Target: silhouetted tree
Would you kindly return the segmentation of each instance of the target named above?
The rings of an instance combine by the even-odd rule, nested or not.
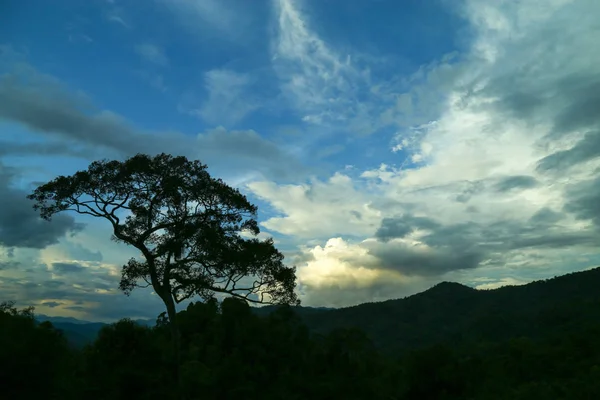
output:
[[[221,180],[212,178],[203,163],[182,157],[174,157],[163,153],[153,157],[139,154],[124,161],[95,161],[85,170],[70,176],[61,176],[39,187],[28,197],[44,219],[49,220],[57,213],[71,211],[108,220],[113,227],[113,240],[131,245],[141,252],[143,260],[133,258],[123,267],[120,288],[127,296],[136,287],[151,287],[165,304],[177,354],[179,350],[179,333],[176,323],[176,304],[195,296],[208,300],[217,292],[259,303],[300,304],[294,292],[295,282],[295,268],[283,265],[283,255],[275,248],[271,239],[244,238],[241,234],[244,230],[256,236],[259,232],[256,216],[257,209],[237,190],[230,187]]]

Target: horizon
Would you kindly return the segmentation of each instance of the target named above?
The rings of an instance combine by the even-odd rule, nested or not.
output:
[[[261,239],[272,238],[288,264],[297,266],[297,292],[303,306],[337,308],[410,296],[446,280],[481,289],[523,284],[600,266],[600,177],[599,53],[593,51],[600,29],[594,16],[600,15],[600,1],[542,0],[491,3],[485,0],[439,0],[318,2],[303,0],[158,0],[142,4],[121,0],[60,0],[31,7],[16,3],[8,7],[0,28],[0,189],[6,204],[0,211],[0,285],[5,296],[20,306],[33,305],[39,313],[82,319],[154,318],[165,306],[151,290],[135,290],[129,298],[117,289],[122,265],[138,252],[110,240],[111,230],[106,221],[73,214],[57,215],[50,224],[41,220],[25,197],[40,183],[81,170],[97,159],[124,159],[137,153],[181,155],[207,163],[210,174],[241,190],[257,208]]]
[[[297,307],[315,309],[320,309],[329,311],[355,307],[367,304],[375,304],[390,301],[399,301],[428,292],[438,286],[444,284],[454,284],[465,287],[480,292],[487,292],[499,290],[505,288],[509,288],[523,286],[540,282],[563,278],[571,274],[576,274],[596,269],[600,270],[600,266],[595,266],[576,271],[572,271],[562,275],[545,278],[526,283],[510,284],[489,288],[478,288],[457,282],[447,281],[441,281],[422,291],[398,298],[393,298],[371,302],[362,303],[348,306],[340,307],[306,306],[303,305],[290,307]],[[159,317],[149,318],[136,318],[124,317],[117,319],[104,320],[100,321],[96,320],[95,321],[78,319],[73,317],[65,317],[58,315],[37,314],[34,309],[34,314],[38,320],[40,316],[44,318],[59,318],[72,319],[79,322],[86,323],[98,323],[109,324],[117,322],[123,318],[129,318],[135,321],[150,321],[155,320]],[[251,308],[276,307],[279,305],[273,304],[259,304],[247,303]],[[190,303],[182,303],[182,310],[186,308]]]

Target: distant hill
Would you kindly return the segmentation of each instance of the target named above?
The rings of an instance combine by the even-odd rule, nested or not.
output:
[[[39,323],[46,321],[51,322],[54,327],[62,331],[70,344],[75,347],[82,347],[87,344],[92,342],[97,337],[98,333],[102,327],[107,325],[106,323],[85,321],[76,319],[71,317],[53,317],[42,314],[39,314],[34,316]],[[152,326],[155,324],[155,320],[148,320],[141,319],[135,320],[139,325]]]
[[[517,337],[539,338],[555,336],[577,331],[588,324],[600,324],[600,267],[590,270],[573,273],[520,286],[509,286],[491,290],[477,290],[457,283],[443,282],[425,291],[406,298],[375,303],[369,303],[325,312],[301,315],[312,332],[325,333],[337,328],[357,327],[363,330],[377,346],[396,355],[409,349],[444,343],[456,346],[485,341],[495,342]]]
[[[377,346],[392,354],[399,354],[409,349],[440,343],[446,343],[455,346],[485,341],[495,342],[521,336],[530,338],[547,337],[576,331],[588,324],[600,324],[600,268],[596,268],[519,286],[509,286],[491,290],[477,290],[454,282],[442,282],[423,292],[401,299],[359,305],[340,309],[314,307],[292,307],[314,334],[323,334],[338,328],[358,328],[363,330]],[[73,318],[49,317],[41,315],[36,317],[39,321],[48,320],[63,331],[73,345],[81,346],[94,340],[99,330],[106,324],[77,320]],[[276,310],[278,306],[265,306],[252,308],[257,315],[265,316]],[[137,320],[141,325],[154,326],[155,320]]]

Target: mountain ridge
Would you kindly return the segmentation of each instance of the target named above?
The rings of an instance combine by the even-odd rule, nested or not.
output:
[[[356,328],[363,330],[376,346],[396,353],[445,341],[457,345],[466,341],[483,339],[502,340],[517,336],[537,337],[549,329],[558,329],[553,324],[560,324],[561,329],[570,329],[569,324],[576,326],[588,320],[600,317],[600,266],[522,285],[509,285],[493,289],[478,289],[455,282],[441,282],[422,292],[410,296],[378,302],[370,302],[342,308],[310,307],[291,307],[313,334],[325,334],[335,329]],[[52,317],[41,315],[35,317],[39,321],[48,320],[64,332],[71,343],[78,346],[91,342],[105,323],[83,321],[68,317]],[[251,307],[256,315],[265,316],[276,310],[278,306]],[[142,325],[153,326],[156,320],[135,320]]]

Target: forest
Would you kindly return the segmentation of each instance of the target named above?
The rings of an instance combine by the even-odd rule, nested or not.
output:
[[[445,282],[422,293],[407,298],[340,309],[303,313],[303,307],[277,306],[258,313],[243,300],[234,298],[192,303],[178,314],[183,349],[178,378],[166,318],[161,314],[152,328],[127,319],[104,326],[93,342],[81,347],[70,345],[64,333],[47,322],[36,322],[33,309],[17,309],[9,301],[0,305],[0,378],[3,398],[98,399],[313,399],[595,399],[600,390],[600,267],[522,286],[480,291]]]
[[[285,265],[272,239],[260,240],[255,207],[238,191],[211,177],[202,163],[164,154],[153,157],[140,154],[124,161],[98,161],[71,176],[61,176],[39,187],[29,197],[42,218],[50,221],[57,213],[74,212],[106,220],[113,226],[113,240],[138,249],[143,257],[125,263],[119,288],[127,295],[137,288],[151,287],[166,307],[151,327],[126,318],[102,327],[90,342],[78,347],[64,331],[36,318],[34,307],[18,308],[10,298],[0,304],[0,366],[1,398],[14,399],[300,399],[597,399],[600,392],[600,268],[593,269],[524,285],[484,291],[446,281],[411,297],[338,309],[314,309],[302,307],[295,291],[295,267]],[[250,238],[239,233],[246,230]]]

